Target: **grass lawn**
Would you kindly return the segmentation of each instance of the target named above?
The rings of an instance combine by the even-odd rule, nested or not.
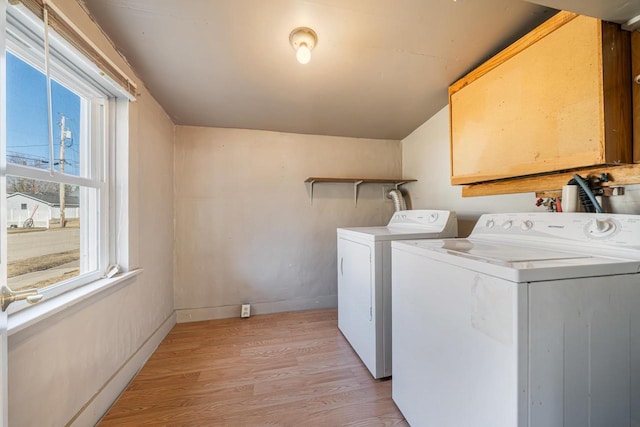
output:
[[[79,260],[79,250],[72,250],[64,252],[52,254],[19,260],[8,264],[7,267],[7,276],[10,278],[33,272],[46,270],[66,264],[73,261]]]

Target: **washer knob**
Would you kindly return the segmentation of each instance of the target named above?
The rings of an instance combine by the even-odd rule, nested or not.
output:
[[[493,219],[490,219],[486,221],[485,226],[486,228],[490,228],[489,229],[494,227],[495,223]]]
[[[523,222],[522,220],[521,226],[520,226],[522,230],[530,230],[533,226],[533,222],[529,220],[524,220]]]
[[[511,220],[507,220],[502,224],[502,228],[506,230],[511,228],[512,224],[512,222]]]
[[[616,224],[608,219],[595,219],[589,226],[588,231],[592,236],[597,237],[603,237],[612,234],[616,231]]]
[[[428,217],[428,222],[432,223],[436,221],[438,218],[438,214],[434,212],[435,213],[431,213]]]

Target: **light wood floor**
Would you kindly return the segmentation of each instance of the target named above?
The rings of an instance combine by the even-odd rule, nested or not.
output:
[[[100,427],[153,425],[194,426],[408,426],[391,398],[391,381],[375,381],[338,330],[336,310],[315,310],[256,316],[246,319],[231,319],[179,324],[172,330],[127,389],[101,422]]]

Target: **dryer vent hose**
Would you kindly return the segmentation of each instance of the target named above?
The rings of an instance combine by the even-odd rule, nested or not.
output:
[[[407,209],[405,200],[400,190],[396,189],[391,189],[387,194],[387,198],[388,198],[392,199],[396,213],[398,211],[402,211]]]

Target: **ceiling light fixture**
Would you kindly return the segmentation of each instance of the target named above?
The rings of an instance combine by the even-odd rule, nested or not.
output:
[[[289,40],[291,45],[296,51],[296,57],[299,63],[306,64],[311,60],[311,52],[317,43],[317,35],[312,29],[305,27],[297,27],[290,33]]]

